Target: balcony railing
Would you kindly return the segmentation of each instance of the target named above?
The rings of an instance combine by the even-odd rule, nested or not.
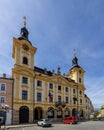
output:
[[[55,106],[58,107],[60,106],[65,107],[66,106],[66,102],[62,101],[57,101],[59,102],[55,102]]]

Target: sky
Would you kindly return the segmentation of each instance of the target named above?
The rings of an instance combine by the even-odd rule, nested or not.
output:
[[[85,71],[85,75],[84,77],[86,90],[85,92],[91,100],[95,108],[100,108],[104,103],[104,44],[104,0],[0,0],[0,75],[6,73],[10,78],[12,73],[12,69],[14,66],[14,62],[12,56],[13,37],[19,38],[20,34],[20,30],[23,26],[23,16],[26,16],[26,20],[27,22],[26,26],[29,32],[29,40],[31,41],[32,45],[36,47],[37,51],[35,57],[35,66],[42,68],[46,68],[49,70],[53,70],[53,68],[56,72],[58,67],[62,68],[61,69],[61,74],[67,74],[69,70],[72,66],[72,60],[74,56],[73,51],[76,48],[76,55],[78,59],[78,63]]]

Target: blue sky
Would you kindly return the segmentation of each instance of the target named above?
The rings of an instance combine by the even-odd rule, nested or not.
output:
[[[85,70],[85,79],[86,93],[90,98],[96,108],[101,107],[104,103],[104,82],[103,84],[104,78],[104,37],[104,0],[0,0],[0,75],[3,73],[7,73],[11,77],[11,69],[13,68],[12,49],[13,41],[13,37],[20,37],[20,30],[23,26],[23,16],[26,16],[27,20],[27,28],[29,32],[29,40],[33,43],[31,44],[37,48],[37,52],[35,56],[35,65],[42,68],[46,68],[49,70],[53,70],[57,71],[57,67],[61,66],[61,73],[63,74],[68,72],[72,65],[73,54],[73,50],[76,49],[77,53],[78,61],[79,65]]]

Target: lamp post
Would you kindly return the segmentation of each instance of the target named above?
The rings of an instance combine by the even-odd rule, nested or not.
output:
[[[5,104],[0,106],[1,110],[3,110],[5,114],[3,114],[4,118],[3,116],[4,120],[4,125],[6,126],[7,113],[8,108],[9,110],[9,105]]]

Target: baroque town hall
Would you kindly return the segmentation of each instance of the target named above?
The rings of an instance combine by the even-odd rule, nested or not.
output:
[[[33,123],[33,122],[42,118],[48,118],[52,120],[53,121],[61,120],[63,118],[67,116],[73,115],[78,117],[78,118],[82,117],[86,119],[88,119],[89,115],[93,110],[93,108],[92,104],[90,100],[85,93],[84,79],[84,75],[85,71],[82,67],[78,65],[78,59],[75,54],[72,60],[72,66],[67,74],[67,76],[63,75],[61,75],[60,68],[57,69],[57,73],[53,72],[55,71],[50,71],[46,69],[38,68],[40,67],[35,66],[35,56],[37,48],[32,45],[28,38],[29,33],[26,27],[26,22],[24,19],[24,26],[21,30],[20,35],[22,35],[18,38],[13,38],[13,49],[12,56],[14,60],[14,67],[12,70],[12,79],[14,80],[13,93],[13,98],[12,119],[12,124],[27,123]]]

